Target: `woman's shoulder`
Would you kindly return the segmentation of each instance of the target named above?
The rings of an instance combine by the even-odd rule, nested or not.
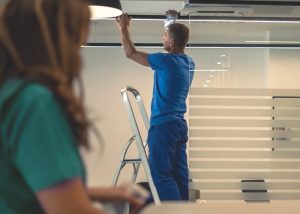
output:
[[[29,82],[24,80],[14,79],[9,79],[1,86],[0,93],[0,109],[6,106],[5,104],[9,103],[14,105],[15,106],[24,106],[22,107],[30,106],[33,104],[40,103],[44,103],[45,105],[49,105],[53,104],[57,102],[53,95],[53,94],[47,87],[42,84],[35,82]]]
[[[47,87],[42,84],[33,82],[29,83],[27,83],[27,85],[25,84],[24,88],[21,92],[20,96],[23,97],[25,97],[29,99],[45,99],[43,100],[49,99],[53,99],[53,94]]]

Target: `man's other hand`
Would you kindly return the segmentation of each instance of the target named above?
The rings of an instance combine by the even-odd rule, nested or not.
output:
[[[116,16],[116,20],[120,29],[127,28],[129,28],[130,23],[131,19],[131,17],[129,17],[127,13],[125,13],[121,15],[117,17]]]
[[[166,14],[167,18],[169,16],[176,18],[175,19],[178,17],[179,13],[175,10],[168,10],[167,12],[166,10]]]

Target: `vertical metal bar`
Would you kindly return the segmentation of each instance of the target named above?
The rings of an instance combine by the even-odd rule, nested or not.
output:
[[[133,184],[135,182],[137,177],[140,165],[140,163],[133,163],[132,165],[134,170],[133,175],[131,181]]]
[[[119,178],[120,173],[123,167],[125,166],[124,161],[125,158],[128,150],[130,146],[135,139],[135,136],[132,136],[128,141],[124,147],[122,153],[119,163],[118,167],[117,168],[113,179],[112,186],[116,186]]]
[[[130,87],[127,87],[123,89],[122,88],[121,93],[124,105],[126,109],[127,110],[131,128],[136,140],[136,142],[139,153],[149,184],[155,204],[158,205],[160,204],[160,200],[155,186],[152,178],[150,169],[145,149],[144,144],[141,137],[133,110],[132,109],[130,101],[127,92],[128,91],[132,92],[136,99],[139,105],[139,108],[143,118],[145,126],[149,129],[149,120],[146,113],[145,109],[143,106],[141,98],[136,90]]]
[[[117,184],[120,174],[121,170],[123,167],[122,168],[123,162],[120,162],[118,166],[115,174],[113,179],[112,186],[114,186],[114,188]]]

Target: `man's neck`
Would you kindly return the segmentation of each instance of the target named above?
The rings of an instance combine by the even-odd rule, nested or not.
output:
[[[179,49],[173,48],[175,49],[170,49],[172,50],[168,51],[168,53],[173,54],[184,54],[184,50],[180,49]]]

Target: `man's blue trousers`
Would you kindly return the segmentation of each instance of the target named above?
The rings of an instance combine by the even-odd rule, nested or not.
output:
[[[189,195],[188,180],[188,170],[186,148],[186,144],[188,140],[188,130],[186,121],[183,119],[179,119],[167,123],[151,126],[148,133],[149,157],[149,163],[153,180],[159,194],[160,200],[188,200]]]

